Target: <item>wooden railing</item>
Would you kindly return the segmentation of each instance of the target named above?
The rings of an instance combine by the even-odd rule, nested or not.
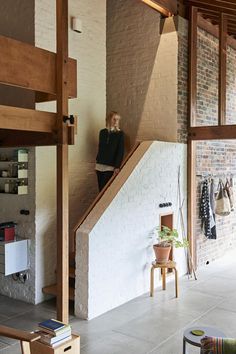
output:
[[[116,175],[114,175],[108,182],[98,195],[90,206],[83,215],[79,221],[76,225],[73,230],[74,238],[74,244],[75,242],[76,236],[76,232],[81,225],[90,213],[92,210],[102,197],[106,191],[113,182],[113,181],[116,177]],[[124,167],[127,162],[137,149],[140,144],[138,141],[124,159],[120,168],[120,170]]]

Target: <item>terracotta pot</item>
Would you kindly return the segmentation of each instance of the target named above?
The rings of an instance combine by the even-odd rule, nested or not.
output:
[[[158,263],[165,263],[169,261],[170,252],[171,250],[171,246],[163,247],[157,244],[155,244],[154,246],[153,244],[154,253],[155,251],[156,261]]]

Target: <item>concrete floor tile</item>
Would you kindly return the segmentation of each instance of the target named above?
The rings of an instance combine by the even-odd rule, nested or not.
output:
[[[3,349],[0,349],[0,354],[21,354],[21,349],[20,344],[19,342],[15,344],[10,346],[10,347],[8,346]]]
[[[211,308],[216,306],[222,303],[223,299],[224,298],[219,296],[198,292],[192,289],[189,289],[181,294],[179,298],[175,298],[173,301],[169,301],[168,304],[168,310],[173,311],[173,313],[178,312],[185,314],[184,313],[197,317],[202,315]]]
[[[182,354],[183,352],[183,331],[178,331],[177,333],[164,342],[159,346],[150,351],[151,352],[147,354]],[[199,354],[199,348],[191,346],[188,343],[186,348],[188,354]]]
[[[224,332],[227,337],[235,337],[236,339],[236,319],[235,312],[230,311],[217,307],[215,307],[206,313],[196,321],[192,325],[209,326],[214,327]]]
[[[125,335],[152,342],[156,346],[173,334],[181,328],[192,322],[194,318],[193,316],[179,312],[173,312],[169,310],[166,305],[166,307],[159,307],[156,312],[150,311],[143,316],[129,322],[120,327],[114,330]]]
[[[191,289],[195,291],[195,290],[200,292],[203,293],[209,294],[214,296],[214,295],[223,297],[227,297],[234,292],[236,292],[236,281],[231,281],[230,279],[221,277],[214,276],[209,278],[209,279],[205,281],[200,283],[196,283]]]
[[[81,349],[81,354],[122,354],[126,353],[133,354],[145,354],[150,352],[153,348],[153,344],[127,336],[117,333],[111,332],[106,334],[102,339],[94,343],[90,343]]]
[[[29,304],[22,301],[17,300],[7,297],[0,295],[0,315],[5,317],[10,318],[18,315],[31,310],[35,307],[33,304]]]

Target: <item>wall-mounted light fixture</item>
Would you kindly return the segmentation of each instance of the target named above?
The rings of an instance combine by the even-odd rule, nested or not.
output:
[[[168,9],[164,7],[160,4],[159,5],[156,1],[152,0],[142,0],[142,2],[143,2],[154,9],[159,12],[164,16],[166,17],[170,17],[173,16],[173,13],[168,10]]]
[[[82,33],[82,22],[79,18],[73,17],[72,16],[71,23],[71,27],[73,31],[80,33]]]

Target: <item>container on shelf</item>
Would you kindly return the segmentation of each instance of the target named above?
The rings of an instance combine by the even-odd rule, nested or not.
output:
[[[5,183],[4,188],[5,193],[10,193],[10,182],[8,179]]]
[[[19,150],[15,150],[14,154],[16,158],[16,161],[21,162],[28,162],[28,150],[24,149],[17,149]]]

